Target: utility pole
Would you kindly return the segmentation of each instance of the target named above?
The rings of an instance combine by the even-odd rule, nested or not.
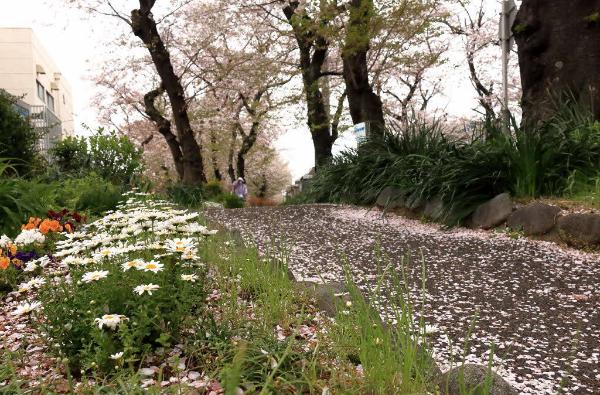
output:
[[[330,76],[325,76],[321,78],[321,88],[324,101],[325,105],[325,109],[328,118],[331,122],[331,91]],[[325,70],[330,71],[331,64],[329,54],[327,52],[326,57],[324,62]],[[328,5],[327,0],[320,0],[320,12],[325,13]]]
[[[502,130],[504,134],[509,134],[510,132],[509,92],[508,87],[508,69],[510,56],[510,52],[514,43],[514,40],[512,32],[512,26],[516,18],[517,8],[514,0],[502,0],[502,8],[499,37],[501,42],[502,58],[502,85],[503,89],[502,106]]]

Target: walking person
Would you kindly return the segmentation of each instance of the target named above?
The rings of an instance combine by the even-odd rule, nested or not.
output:
[[[239,177],[232,185],[233,193],[241,199],[245,201],[248,193],[248,190],[245,182],[243,178]]]

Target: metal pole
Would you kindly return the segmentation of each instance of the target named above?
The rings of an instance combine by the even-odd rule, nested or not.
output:
[[[508,106],[509,102],[508,81],[508,72],[509,54],[510,50],[509,46],[510,34],[510,18],[509,14],[510,12],[508,0],[503,0],[502,3],[501,44],[502,50],[502,82],[503,86],[502,109],[502,130],[505,135],[509,133],[510,114]]]

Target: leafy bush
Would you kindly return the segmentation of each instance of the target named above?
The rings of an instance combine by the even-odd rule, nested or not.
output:
[[[136,147],[126,136],[118,136],[115,132],[106,133],[100,128],[97,133],[89,138],[90,151],[89,149],[91,170],[95,172],[102,177],[119,184],[129,184],[142,171],[142,151]]]
[[[186,184],[178,183],[167,188],[167,196],[170,200],[179,205],[192,208],[196,208],[201,207],[204,200],[203,197],[203,190],[202,186],[198,185],[191,186]]]
[[[52,147],[49,151],[54,163],[58,168],[61,173],[74,175],[83,173],[89,169],[90,163],[89,164],[90,159],[88,151],[88,147],[86,139],[82,137],[66,137]]]
[[[212,180],[207,183],[203,186],[203,192],[204,199],[209,200],[213,200],[219,196],[223,192],[221,182],[216,180]]]
[[[231,209],[236,208],[243,208],[244,206],[244,200],[240,198],[236,195],[228,193],[224,193],[216,200],[222,202],[225,208]]]
[[[34,180],[27,180],[20,178],[7,176],[7,173],[14,173],[14,168],[5,160],[0,159],[0,234],[14,235],[23,223],[31,216],[40,216],[46,213],[53,205],[54,196],[56,192],[56,184],[47,184],[39,183]]]
[[[99,129],[96,134],[88,138],[80,137],[70,137],[63,140],[51,149],[50,153],[60,172],[67,175],[82,176],[92,172],[107,180],[119,185],[130,185],[140,175],[142,168],[142,152],[125,136],[119,136],[113,132],[107,133],[103,129]]]
[[[372,204],[381,190],[387,186],[396,186],[405,192],[409,205],[416,207],[436,197],[442,199],[445,207],[443,220],[449,224],[455,224],[470,215],[477,206],[497,194],[507,191],[517,197],[560,196],[568,193],[574,175],[591,185],[599,174],[600,154],[600,125],[591,115],[572,104],[564,104],[555,116],[537,130],[516,129],[509,137],[495,130],[486,130],[476,135],[493,137],[475,137],[471,141],[453,140],[445,136],[443,126],[437,122],[429,123],[415,118],[405,129],[388,131],[382,139],[366,141],[358,149],[344,152],[333,160],[331,164],[319,170],[308,193],[296,200],[361,204]]]
[[[31,126],[28,120],[16,112],[13,106],[17,100],[0,89],[0,158],[10,158],[12,166],[9,170],[11,173],[24,174],[29,172],[38,164],[40,160],[37,149],[37,144],[41,134]]]
[[[117,186],[93,173],[77,178],[65,178],[59,183],[55,183],[56,192],[53,207],[60,207],[83,212],[93,215],[99,215],[108,210],[114,209],[122,198],[123,191],[121,186]]]
[[[122,199],[122,193],[119,187],[112,184],[102,179],[99,179],[91,175],[83,179],[77,180],[77,184],[82,188],[77,191],[77,198],[73,207],[79,211],[88,212],[93,215],[99,215],[106,211],[114,209]],[[85,183],[89,180],[94,182]]]

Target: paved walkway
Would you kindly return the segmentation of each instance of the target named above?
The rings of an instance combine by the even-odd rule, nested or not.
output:
[[[600,255],[561,249],[553,244],[522,239],[514,240],[505,235],[465,230],[446,231],[438,227],[391,215],[383,222],[378,212],[348,206],[310,205],[302,206],[229,210],[209,210],[206,217],[231,229],[238,229],[247,240],[252,240],[264,251],[277,246],[288,249],[291,271],[299,278],[324,278],[326,282],[343,279],[343,264],[347,262],[357,283],[365,291],[373,290],[381,272],[386,266],[398,273],[405,272],[410,293],[415,300],[423,300],[422,274],[423,260],[426,268],[425,301],[424,316],[428,325],[438,329],[432,336],[436,357],[444,369],[451,361],[466,359],[471,362],[487,364],[490,346],[494,345],[495,366],[499,373],[523,393],[534,394],[553,394],[562,391],[568,394],[600,394]],[[383,316],[389,316],[390,300],[396,295],[396,287],[386,283],[378,304]],[[463,350],[465,338],[473,324],[466,358]]]

